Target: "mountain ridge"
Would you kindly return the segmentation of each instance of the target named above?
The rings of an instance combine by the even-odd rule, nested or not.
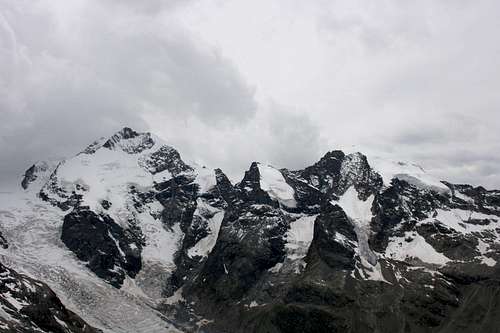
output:
[[[362,153],[347,154],[338,150],[329,151],[317,163],[300,170],[279,169],[253,161],[240,182],[233,184],[222,171],[185,163],[178,151],[150,133],[140,133],[126,127],[110,137],[97,140],[75,156],[56,165],[36,164],[27,171],[22,183],[25,195],[16,205],[0,207],[1,235],[7,245],[0,254],[1,258],[37,278],[44,279],[94,327],[115,332],[203,331],[208,332],[386,332],[488,332],[496,332],[495,307],[500,255],[500,191],[436,181],[417,166],[383,161],[372,162]],[[118,301],[143,314],[150,322],[141,326],[108,307]],[[37,210],[45,211],[34,226],[29,219]],[[78,273],[64,284],[59,280],[70,271]],[[55,252],[61,260],[56,263],[43,255]],[[89,291],[86,300],[77,295],[80,289]],[[88,309],[88,300],[99,306],[95,309]],[[34,243],[25,237],[40,237]]]

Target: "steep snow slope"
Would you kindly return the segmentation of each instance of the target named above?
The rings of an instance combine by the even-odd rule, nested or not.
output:
[[[283,176],[280,171],[269,165],[265,165],[259,163],[260,181],[261,188],[268,193],[271,198],[278,201],[282,204],[289,207],[296,207],[293,188],[287,184]]]
[[[41,201],[33,192],[21,193],[1,194],[0,201],[0,219],[5,236],[9,241],[9,248],[0,250],[1,262],[19,271],[45,282],[52,288],[67,307],[79,315],[91,325],[102,329],[108,332],[176,332],[175,327],[167,323],[162,315],[153,309],[155,302],[142,294],[132,281],[129,286],[119,290],[106,283],[95,275],[66,248],[59,238],[63,218],[63,214],[59,209]]]
[[[197,201],[197,207],[194,216],[199,218],[205,220],[207,225],[207,231],[208,235],[206,237],[202,238],[192,247],[188,251],[188,256],[193,257],[198,256],[205,257],[211,252],[216,243],[217,239],[224,215],[224,211],[220,209],[211,206],[203,199],[199,198]],[[209,218],[205,218],[208,214]]]

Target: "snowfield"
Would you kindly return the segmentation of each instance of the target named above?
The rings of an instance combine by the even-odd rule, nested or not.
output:
[[[64,215],[62,211],[40,200],[32,191],[24,192],[20,191],[16,193],[0,193],[0,220],[5,237],[10,241],[9,249],[0,249],[0,256],[3,263],[22,273],[45,282],[52,288],[63,302],[67,308],[77,313],[92,326],[100,328],[109,333],[162,332],[180,332],[163,317],[160,313],[153,309],[155,302],[143,294],[137,293],[138,288],[125,287],[119,290],[106,283],[94,274],[67,249],[59,237]]]
[[[407,162],[395,161],[379,157],[369,157],[370,166],[378,173],[382,176],[385,186],[390,186],[390,183],[393,178],[404,180],[413,185],[420,188],[428,188],[440,192],[450,192],[450,189],[434,177],[426,172],[423,168],[416,164]]]
[[[261,178],[260,183],[262,190],[266,191],[272,199],[276,200],[282,204],[288,207],[296,207],[293,188],[287,184],[283,176],[280,171],[271,166],[258,163],[260,164],[258,165]]]

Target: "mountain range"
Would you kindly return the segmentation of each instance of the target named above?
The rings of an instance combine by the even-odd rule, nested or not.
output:
[[[317,163],[300,170],[279,169],[264,163],[252,162],[240,181],[233,184],[223,171],[183,160],[179,152],[151,133],[140,133],[126,127],[109,137],[98,139],[73,157],[58,162],[39,162],[28,168],[16,192],[0,194],[0,332],[208,332],[321,332],[378,333],[393,332],[486,333],[500,331],[500,191],[437,180],[415,164],[368,158],[360,153],[347,154],[339,150],[329,151]]]

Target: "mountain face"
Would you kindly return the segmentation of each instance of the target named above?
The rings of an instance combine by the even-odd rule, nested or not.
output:
[[[233,184],[220,169],[212,169],[182,160],[180,153],[153,135],[125,128],[110,137],[97,140],[75,156],[56,164],[39,162],[27,170],[19,193],[4,194],[0,203],[0,332],[96,332],[95,327],[105,332],[467,332],[500,332],[500,191],[489,191],[483,188],[437,181],[416,165],[367,158],[361,153],[348,154],[332,150],[316,163],[302,170],[279,169],[253,161],[240,182]]]

